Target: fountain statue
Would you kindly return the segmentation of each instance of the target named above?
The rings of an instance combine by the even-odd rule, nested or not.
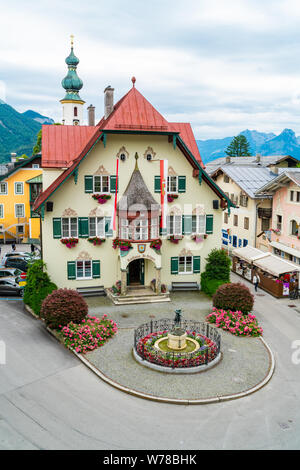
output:
[[[186,341],[187,335],[186,331],[181,328],[181,323],[182,313],[181,309],[176,309],[175,312],[174,327],[168,334],[168,344],[167,342],[168,347],[172,350],[178,350],[178,351],[182,350],[186,348]]]

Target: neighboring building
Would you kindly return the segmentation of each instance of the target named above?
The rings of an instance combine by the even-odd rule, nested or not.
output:
[[[37,155],[29,158],[20,160],[15,162],[9,167],[7,172],[0,175],[0,243],[15,242],[29,242],[38,243],[40,234],[40,220],[38,214],[34,214],[32,210],[32,206],[35,199],[42,190],[42,180],[41,155]]]
[[[274,254],[300,265],[300,232],[299,228],[300,224],[300,168],[286,170],[261,188],[257,194],[258,198],[262,195],[272,197],[273,201],[270,249]]]
[[[205,171],[190,124],[186,123],[170,123],[153,107],[135,87],[134,77],[130,91],[114,105],[112,87],[105,88],[105,107],[104,116],[96,126],[43,126],[42,141],[43,192],[36,201],[34,208],[42,214],[43,257],[52,280],[60,287],[76,288],[101,286],[108,288],[121,280],[122,294],[126,295],[129,287],[148,286],[155,280],[155,293],[160,296],[162,283],[169,287],[174,282],[183,282],[187,285],[198,284],[209,253],[212,249],[221,246],[222,208],[233,205],[229,199]],[[160,173],[160,160],[168,160],[167,191],[170,200],[167,205],[167,230],[160,231],[161,198]],[[118,194],[117,223],[113,228],[112,219],[116,189]],[[132,248],[128,252],[113,246],[113,242],[131,244]],[[151,242],[160,238],[163,242],[160,253],[151,247]],[[79,241],[70,249],[64,244],[72,237]],[[105,241],[99,246],[89,242],[95,237]],[[174,236],[177,243],[170,241]],[[117,161],[119,166],[117,178]]]
[[[222,233],[222,246],[230,251],[235,248],[247,246],[248,244],[263,251],[269,251],[269,244],[272,213],[272,196],[268,194],[257,195],[256,191],[270,181],[275,179],[278,173],[285,170],[282,168],[274,168],[246,166],[224,165],[214,171],[211,175],[214,180],[237,207],[231,210],[230,216],[226,210],[223,214]],[[242,159],[247,157],[239,157]]]
[[[244,157],[232,157],[226,156],[218,158],[207,163],[205,167],[206,171],[210,174],[214,173],[219,167],[245,166],[258,167],[267,167],[271,169],[271,170],[275,167],[295,167],[299,162],[299,160],[289,155],[262,156],[258,154],[256,156]]]

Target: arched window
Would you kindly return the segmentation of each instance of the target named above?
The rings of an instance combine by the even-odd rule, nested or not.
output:
[[[294,220],[292,220],[291,223],[291,235],[297,236],[298,234],[298,227],[299,229],[298,223]]]
[[[74,107],[74,116],[77,117],[78,116],[78,112],[77,107]]]

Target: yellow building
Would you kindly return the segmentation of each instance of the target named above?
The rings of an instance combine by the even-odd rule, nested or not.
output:
[[[12,168],[8,167],[8,171],[0,176],[0,243],[15,242],[39,243],[40,233],[40,219],[38,215],[33,213],[32,206],[34,201],[42,189],[42,180],[41,155],[36,155],[30,158],[21,160],[13,164]]]

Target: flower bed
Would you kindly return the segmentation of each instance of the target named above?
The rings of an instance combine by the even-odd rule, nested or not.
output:
[[[247,314],[249,315],[243,315],[241,311],[234,312],[230,310],[227,311],[222,309],[218,309],[214,307],[212,312],[206,317],[206,320],[211,323],[215,323],[216,327],[221,328],[237,336],[250,336],[257,337],[262,335],[263,329],[259,326],[255,315]]]
[[[63,238],[60,240],[62,244],[66,245],[68,248],[72,248],[72,247],[76,246],[79,241],[78,238],[74,238],[73,237],[69,238]]]
[[[168,331],[160,331],[149,334],[139,340],[136,347],[136,351],[142,358],[151,363],[166,367],[178,368],[195,367],[211,362],[217,355],[217,346],[215,342],[205,336],[198,333],[187,330],[187,337],[196,340],[199,344],[200,348],[195,352],[190,353],[176,352],[165,352],[157,350],[154,346],[154,343],[161,338],[167,337]]]
[[[90,237],[89,239],[88,237],[88,242],[92,243],[95,246],[99,246],[103,243],[105,242],[105,238],[94,237]]]
[[[99,204],[104,204],[108,201],[107,200],[111,199],[111,195],[105,194],[94,194],[92,195],[93,199],[97,200]]]
[[[71,322],[67,325],[61,328],[58,333],[60,338],[66,347],[73,349],[78,353],[83,353],[83,354],[103,345],[117,332],[117,326],[115,322],[107,318],[107,315],[103,315],[101,319],[100,318],[87,315],[87,317],[78,324]]]

